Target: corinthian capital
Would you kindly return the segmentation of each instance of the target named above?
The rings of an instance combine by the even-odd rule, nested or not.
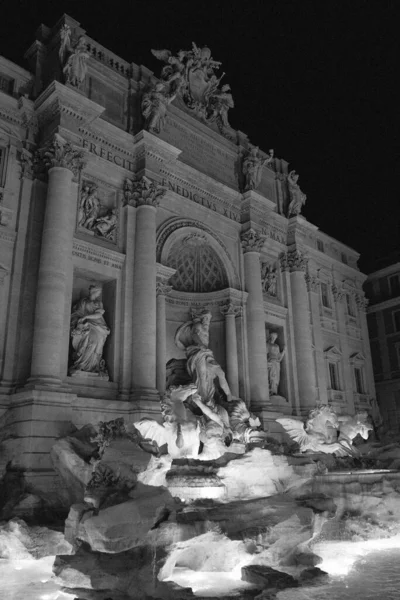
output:
[[[283,254],[280,256],[281,270],[284,271],[290,270],[290,272],[301,271],[305,272],[307,268],[308,258],[305,254],[301,252],[295,249]]]
[[[76,178],[85,165],[85,153],[81,150],[75,150],[72,145],[58,134],[56,133],[52,142],[48,147],[39,151],[39,158],[47,170],[54,167],[61,167],[70,170]]]
[[[310,293],[310,291],[314,292],[318,292],[320,284],[318,277],[307,272],[305,276],[305,278],[307,289]]]
[[[226,303],[228,304],[223,305],[220,309],[221,314],[225,316],[233,316],[235,317],[241,315],[242,311],[242,307],[240,305],[236,305],[231,302]]]
[[[260,252],[265,242],[265,238],[252,229],[250,229],[245,232],[241,234],[241,242],[244,253],[251,252]]]
[[[167,188],[151,180],[145,176],[139,177],[134,176],[132,179],[126,179],[124,185],[124,205],[139,206],[146,205],[158,207],[161,199],[165,195]]]

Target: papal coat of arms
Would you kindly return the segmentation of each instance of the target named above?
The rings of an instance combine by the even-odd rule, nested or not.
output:
[[[168,50],[151,50],[154,56],[166,63],[162,70],[160,81],[155,84],[151,90],[144,95],[142,105],[143,114],[146,120],[146,126],[150,131],[159,132],[164,123],[167,107],[176,97],[180,97],[186,106],[202,120],[209,123],[216,122],[221,133],[228,135],[227,131],[230,127],[227,116],[228,110],[234,106],[230,88],[228,84],[220,85],[224,74],[219,77],[215,74],[215,70],[219,68],[221,63],[213,60],[209,47],[198,48],[193,42],[191,50],[187,51],[180,50],[176,57]]]

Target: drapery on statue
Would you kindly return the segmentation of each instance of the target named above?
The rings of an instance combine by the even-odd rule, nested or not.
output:
[[[111,241],[115,239],[116,230],[118,217],[116,208],[108,208],[102,205],[98,196],[97,185],[94,183],[83,182],[79,203],[78,216],[78,226],[93,232],[97,235]]]
[[[103,305],[100,299],[102,291],[101,287],[97,285],[91,285],[89,288],[89,295],[78,301],[73,307],[71,318],[71,335],[73,350],[73,363],[70,369],[70,374],[73,375],[79,372],[97,373],[100,377],[108,379],[108,374],[102,354],[104,345],[107,337],[110,331],[104,319],[104,310]]]
[[[276,268],[273,268],[273,266],[267,263],[262,263],[261,274],[263,292],[270,296],[275,297],[277,296],[277,275]]]
[[[281,352],[276,340],[278,336],[277,332],[272,332],[268,338],[267,347],[268,373],[269,387],[271,395],[278,395],[278,387],[280,382],[280,378],[281,362],[286,352],[285,346]]]
[[[212,351],[208,348],[209,340],[209,327],[212,316],[210,311],[205,310],[180,326],[177,330],[175,336],[175,343],[178,348],[185,351],[187,359],[187,370],[192,378],[194,383],[196,383],[198,392],[202,400],[208,405],[215,405],[214,398],[215,388],[214,379],[218,378],[220,386],[225,393],[228,401],[232,398],[231,392],[222,369],[215,359]]]
[[[269,150],[269,156],[263,159],[259,156],[259,148],[256,146],[251,148],[248,154],[243,160],[242,171],[245,177],[245,191],[251,190],[255,190],[258,186],[261,180],[262,168],[263,166],[272,162],[274,155],[274,150]]]
[[[80,36],[74,46],[71,43],[71,30],[68,25],[64,25],[60,32],[61,38],[61,43],[59,52],[59,56],[65,78],[65,82],[70,84],[75,87],[80,87],[85,79],[87,71],[87,62],[90,56],[90,55],[87,51],[87,43],[84,36]]]
[[[299,176],[293,169],[288,175],[287,179],[289,188],[290,202],[288,210],[288,218],[299,215],[301,212],[302,208],[306,201],[307,197],[301,190],[297,182],[298,182]]]
[[[171,91],[167,85],[159,81],[150,91],[144,94],[142,102],[142,113],[145,120],[145,127],[149,132],[159,133],[164,126],[168,105],[176,98],[176,91]]]

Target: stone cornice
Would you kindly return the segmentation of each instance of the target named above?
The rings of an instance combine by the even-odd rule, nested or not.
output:
[[[226,288],[226,289],[214,292],[206,293],[186,293],[173,290],[166,298],[167,303],[176,305],[196,307],[212,307],[210,306],[220,307],[230,302],[236,306],[245,306],[247,301],[248,293],[243,291],[238,290],[231,288]]]
[[[394,298],[377,303],[372,304],[374,305],[369,305],[367,309],[367,313],[377,312],[383,310],[391,308],[397,308],[397,306],[400,310],[400,297],[395,297],[397,298]]]
[[[54,80],[40,95],[36,100],[34,105],[40,127],[56,119],[62,123],[64,117],[75,119],[80,126],[87,125],[99,117],[104,112],[105,108],[94,102],[71,88]]]
[[[284,320],[286,319],[288,313],[288,309],[280,304],[276,304],[267,300],[264,300],[263,304],[264,308],[264,311],[266,315],[270,315],[278,318]]]

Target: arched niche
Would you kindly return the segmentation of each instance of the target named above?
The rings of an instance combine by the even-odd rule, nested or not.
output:
[[[174,277],[178,290],[189,292],[210,292],[228,288],[240,289],[240,281],[234,265],[225,246],[216,233],[209,227],[198,221],[178,218],[173,218],[161,226],[157,234],[157,262],[178,270],[178,272]],[[198,270],[194,276],[193,289],[189,289],[190,269],[190,261],[194,263],[194,268],[202,266],[202,272]],[[179,254],[180,247],[182,251],[181,257]],[[184,254],[187,260],[185,265]]]

